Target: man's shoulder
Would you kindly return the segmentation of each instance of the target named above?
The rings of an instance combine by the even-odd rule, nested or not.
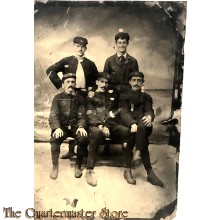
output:
[[[129,54],[127,54],[127,59],[134,61],[138,62],[136,61],[138,60]]]
[[[152,99],[151,95],[150,94],[146,92],[142,92],[142,96],[146,99]]]
[[[113,54],[115,55],[112,55],[106,59],[106,62],[112,60],[117,57],[117,54]]]
[[[72,54],[71,56],[68,56],[61,59],[60,61],[71,61],[75,58]]]
[[[61,92],[57,94],[53,97],[55,98],[56,96],[56,98],[63,97],[64,92]]]
[[[54,94],[53,100],[57,100],[58,101],[62,99],[63,97],[63,92],[61,92],[59,93],[55,95]]]
[[[94,64],[94,61],[90,60],[90,59],[85,57],[84,60],[84,62],[91,64]]]

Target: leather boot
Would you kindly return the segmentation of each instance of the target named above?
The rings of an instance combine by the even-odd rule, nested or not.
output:
[[[66,154],[60,156],[60,159],[69,159],[70,156],[68,151]]]
[[[131,170],[130,168],[126,168],[124,171],[124,177],[127,181],[130,185],[131,184],[135,185],[136,184],[136,180],[134,179],[132,175]]]
[[[75,167],[75,178],[80,178],[82,175],[82,171],[79,165],[76,164]]]
[[[85,177],[88,184],[94,187],[97,186],[97,182],[94,171],[90,169],[89,168],[86,172],[86,176]]]
[[[148,174],[147,178],[148,182],[149,182],[154,185],[159,186],[163,188],[164,186],[163,182],[158,178],[152,169],[148,170],[147,171],[147,176]]]
[[[50,175],[50,178],[53,179],[57,179],[58,175],[58,167],[59,169],[58,165],[53,165]]]

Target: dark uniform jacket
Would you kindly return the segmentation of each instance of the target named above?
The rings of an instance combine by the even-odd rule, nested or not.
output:
[[[152,121],[153,121],[155,116],[154,113],[153,106],[152,108],[153,101],[150,95],[144,92],[141,92],[141,90],[137,91],[134,91],[130,89],[125,93],[121,94],[119,102],[119,105],[122,109],[120,113],[121,121],[121,123],[127,127],[130,127],[133,123],[137,124],[140,119],[145,116],[149,115],[152,117]]]
[[[110,111],[113,111],[115,113],[118,111],[117,106],[117,96],[114,90],[109,90],[105,92],[96,92],[90,91],[87,98],[87,112],[88,122],[90,126],[94,126],[103,125],[107,126],[111,124],[115,124],[116,123],[117,115],[115,118],[111,118],[109,114]]]
[[[110,82],[119,90],[120,90],[128,85],[128,82],[129,74],[134,71],[138,71],[139,69],[137,60],[133,57],[128,54],[127,53],[126,60],[123,62],[121,62],[118,57],[117,54],[115,54],[107,59],[104,66],[104,72],[108,72],[110,75]]]
[[[78,62],[77,58],[73,56],[69,56],[69,57],[64,58],[59,61],[53,65],[49,67],[46,71],[46,73],[49,77],[51,81],[57,89],[61,88],[62,84],[62,82],[58,75],[57,74],[58,72],[62,72],[63,74],[70,73],[76,73]],[[90,60],[86,58],[84,58],[84,59],[81,63],[83,68],[86,82],[86,87],[92,87],[95,85],[95,81],[98,75],[99,74],[96,66],[95,63]]]
[[[62,92],[54,97],[51,108],[49,118],[49,123],[52,130],[55,129],[64,127],[68,127],[70,129],[74,127],[76,127],[80,125],[84,127],[85,129],[86,125],[86,115],[85,102],[83,98],[80,95],[76,94],[75,95],[69,94]]]

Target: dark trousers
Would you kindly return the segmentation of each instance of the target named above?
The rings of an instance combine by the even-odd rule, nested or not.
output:
[[[110,137],[112,141],[119,144],[123,144],[126,143],[126,147],[122,147],[122,151],[125,162],[125,166],[127,167],[131,167],[131,162],[133,154],[132,151],[133,149],[132,136],[128,128],[124,126],[120,125],[112,125],[108,127],[110,132]],[[88,154],[87,163],[87,169],[93,169],[98,152],[98,151],[100,144],[104,143],[105,138],[106,138],[103,132],[97,127],[93,126],[89,128],[90,138]]]
[[[82,136],[78,133],[76,136],[76,129],[72,129],[70,130],[67,128],[60,128],[63,130],[64,134],[62,137],[58,138],[56,138],[52,136],[55,130],[53,130],[52,129],[50,142],[51,146],[52,164],[54,165],[58,165],[58,163],[60,152],[60,146],[64,140],[68,137],[72,137],[75,138],[75,144],[78,145],[77,150],[77,155],[76,164],[80,166],[81,166],[82,161],[84,156],[87,156],[87,147],[89,142],[88,137]],[[74,150],[73,146],[72,149],[70,146],[70,149]],[[72,144],[74,144],[74,142],[69,143]]]
[[[146,170],[153,168],[151,166],[149,151],[149,140],[148,138],[152,132],[153,129],[151,125],[151,127],[147,127],[147,126],[143,124],[142,120],[139,120],[138,124],[138,128],[137,131],[134,135],[134,144],[136,145],[136,149],[140,151],[141,152],[140,157],[141,155],[142,162]]]

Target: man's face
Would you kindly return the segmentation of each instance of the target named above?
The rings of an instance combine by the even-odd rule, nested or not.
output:
[[[98,92],[104,92],[108,86],[108,79],[100,77],[97,81],[96,79],[96,84],[98,88],[97,89]]]
[[[120,53],[124,54],[128,51],[127,50],[128,43],[126,39],[123,39],[119,38],[116,43],[116,49],[118,53]]]
[[[84,56],[85,52],[87,48],[85,45],[82,45],[77,43],[73,43],[74,51],[75,55],[80,57]]]
[[[134,76],[135,77],[132,77],[129,81],[130,84],[133,91],[134,90],[135,91],[140,90],[143,83],[143,78],[142,77],[138,77]]]
[[[67,94],[71,94],[73,91],[75,87],[76,83],[76,79],[74,78],[69,78],[65,79],[62,85],[63,85],[64,90]]]

